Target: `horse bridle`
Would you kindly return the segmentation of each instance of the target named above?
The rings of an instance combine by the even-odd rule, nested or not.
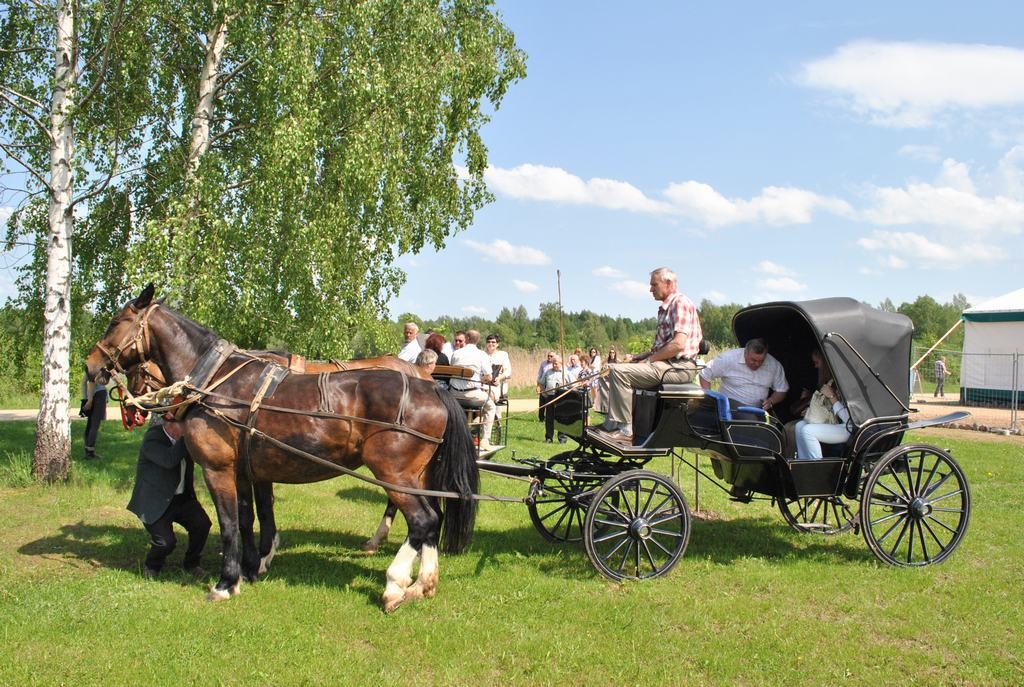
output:
[[[135,323],[136,327],[134,331],[128,334],[122,342],[111,351],[99,341],[96,346],[110,363],[107,369],[127,375],[127,371],[120,363],[121,356],[128,350],[134,347],[138,354],[139,362],[136,367],[148,364],[146,353],[149,347],[149,336],[148,319],[161,304],[153,303],[145,309]],[[128,304],[132,311],[138,313],[139,311],[134,305]]]
[[[112,370],[124,375],[129,381],[143,375],[143,389],[136,394],[113,376],[119,395],[115,398],[121,406],[122,423],[126,430],[130,430],[143,425],[148,414],[144,409],[128,407],[126,401],[134,395],[144,394],[165,386],[158,367],[156,374],[152,370],[156,365],[146,357],[149,346],[149,335],[148,320],[155,309],[159,307],[159,303],[154,303],[147,307],[136,321],[136,328],[112,351],[99,342],[95,345],[109,361],[108,371]],[[122,355],[128,350],[133,348],[137,351],[139,362],[128,369],[124,368],[120,361]],[[140,313],[137,308],[129,303],[129,308],[136,313]]]

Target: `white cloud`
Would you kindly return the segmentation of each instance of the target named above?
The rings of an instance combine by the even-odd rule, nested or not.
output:
[[[937,185],[948,187],[967,194],[976,194],[976,190],[970,174],[970,168],[966,163],[958,162],[952,159],[945,159],[942,164],[942,168],[937,179]]]
[[[634,280],[622,280],[611,285],[611,290],[632,297],[650,297],[650,286],[649,282],[642,282]]]
[[[782,293],[789,294],[802,292],[807,290],[807,286],[790,277],[779,277],[777,278],[761,280],[757,283],[758,288],[773,293]]]
[[[485,174],[485,179],[492,190],[514,198],[585,205],[593,205],[606,208],[649,213],[665,212],[668,208],[662,203],[650,199],[641,191],[629,183],[610,179],[596,178],[585,180],[560,168],[526,163],[511,169],[490,167]]]
[[[512,282],[516,290],[522,293],[532,293],[538,291],[540,287],[536,284],[530,282],[517,279],[513,279]]]
[[[1001,159],[998,166],[999,182],[1004,192],[1012,198],[1024,200],[1024,163],[1024,146],[1018,145],[1010,149]]]
[[[624,272],[616,268],[609,266],[602,266],[592,270],[592,275],[594,276],[606,278],[621,278],[625,276]]]
[[[797,78],[804,85],[837,93],[846,100],[849,107],[875,124],[900,127],[922,127],[931,125],[937,116],[956,110],[976,110],[1024,104],[1024,50],[998,46],[967,44],[858,41],[841,46],[830,56],[804,64]]]
[[[859,239],[856,244],[868,251],[882,254],[880,258],[882,266],[901,269],[909,264],[921,264],[933,266],[952,266],[973,263],[980,263],[998,261],[1002,256],[1002,251],[994,246],[971,242],[963,242],[953,246],[944,245],[918,233],[910,232],[898,232],[874,231],[870,236]]]
[[[729,302],[729,297],[724,293],[716,290],[712,290],[705,294],[705,298],[713,303],[718,304],[723,304]]]
[[[757,265],[757,269],[762,272],[767,274],[779,276],[791,276],[795,273],[790,269],[786,267],[770,261],[762,261]]]
[[[941,154],[940,150],[937,146],[927,145],[908,144],[903,146],[898,150],[899,155],[912,159],[921,160],[926,162],[937,163],[941,161]]]
[[[789,187],[765,187],[759,195],[750,199],[728,199],[709,185],[694,180],[671,184],[664,193],[677,211],[714,227],[739,223],[760,222],[776,226],[811,223],[815,209],[821,209],[840,215],[849,215],[852,211],[850,205],[841,199],[824,197],[807,190]]]
[[[1014,234],[1019,233],[1024,225],[1024,203],[1005,196],[981,197],[974,193],[949,186],[940,186],[924,183],[914,183],[902,188],[874,187],[869,190],[870,202],[874,204],[863,212],[863,217],[873,224],[884,226],[923,224],[960,230],[966,229],[976,231],[1002,230]]]
[[[518,265],[545,265],[551,263],[551,258],[541,250],[526,246],[516,246],[504,240],[498,239],[488,244],[466,239],[466,245],[485,256],[485,259],[501,264]]]
[[[461,311],[470,315],[485,315],[490,311],[485,307],[472,305],[462,306]]]
[[[514,198],[544,202],[562,202],[649,214],[686,216],[713,227],[748,222],[762,222],[777,226],[809,223],[818,209],[844,216],[852,213],[849,204],[838,198],[825,197],[801,188],[766,186],[757,197],[749,199],[729,199],[707,184],[692,180],[669,185],[663,192],[667,202],[652,199],[628,182],[597,178],[586,181],[560,168],[529,164],[523,164],[512,169],[488,168],[487,177],[491,189]]]

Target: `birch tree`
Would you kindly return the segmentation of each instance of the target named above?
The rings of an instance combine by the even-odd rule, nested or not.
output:
[[[34,190],[46,194],[51,227],[35,227],[32,197],[15,215],[12,236],[34,237],[55,269],[33,272],[22,286],[46,305],[43,401],[34,470],[44,480],[67,475],[70,304],[76,297],[103,319],[143,282],[153,278],[178,307],[242,346],[284,345],[314,356],[346,356],[354,339],[371,342],[383,328],[388,302],[405,281],[394,259],[429,246],[440,250],[451,236],[471,225],[475,211],[491,199],[482,178],[488,162],[482,131],[512,84],[525,75],[525,58],[489,0],[299,0],[255,4],[245,0],[56,0],[52,3],[24,0],[7,4],[0,56],[0,123],[7,161],[32,171]],[[42,70],[41,45],[57,45],[55,17],[68,17],[68,54],[50,67],[63,65],[59,116],[47,124],[45,102],[57,109],[58,80]],[[63,177],[46,171],[43,153],[51,153]],[[96,337],[85,337],[75,347],[87,350]]]
[[[264,5],[225,2],[213,3],[195,52],[194,81],[181,84],[185,105],[159,129],[181,132],[153,146],[144,188],[140,189],[138,233],[130,260],[136,283],[156,280],[183,310],[244,346],[285,345],[313,356],[347,356],[353,336],[380,331],[388,300],[403,284],[405,275],[392,264],[399,255],[444,245],[449,236],[470,226],[475,211],[490,199],[483,181],[488,156],[480,131],[513,83],[525,74],[525,58],[490,3],[477,0],[338,2],[300,0]]]
[[[138,120],[146,108],[138,88],[131,88],[133,64],[147,54],[142,48],[145,32],[136,22],[145,20],[145,3],[57,0],[53,2],[7,2],[0,17],[0,104],[0,143],[6,167],[18,167],[27,172],[26,203],[16,211],[8,243],[38,227],[45,254],[45,280],[41,283],[43,360],[41,393],[32,470],[37,479],[52,481],[66,478],[70,463],[70,427],[69,406],[72,293],[72,247],[76,205],[105,191],[129,151],[139,143]],[[46,228],[34,226],[32,209],[46,205]]]

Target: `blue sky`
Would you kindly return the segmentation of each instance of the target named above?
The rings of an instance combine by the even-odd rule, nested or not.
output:
[[[665,265],[679,272],[681,289],[696,301],[748,303],[845,295],[876,305],[888,297],[898,304],[927,294],[944,303],[961,292],[974,304],[1021,287],[1024,278],[1024,4],[1017,2],[639,2],[500,0],[497,7],[529,56],[527,78],[514,86],[483,133],[490,152],[488,182],[497,200],[479,212],[472,228],[450,239],[445,250],[400,258],[409,280],[391,306],[391,318],[407,312],[426,318],[477,314],[494,319],[503,307],[524,306],[535,317],[539,304],[558,300],[556,273],[560,271],[563,308],[638,318],[652,316],[656,308],[646,288],[649,270]],[[9,290],[11,256],[0,256],[0,300]]]
[[[497,200],[479,213],[474,227],[450,240],[445,250],[401,259],[409,279],[391,314],[497,316],[503,306],[524,305],[531,314],[558,297],[556,272],[560,272],[563,308],[639,318],[653,315],[656,308],[647,290],[648,271],[665,264],[680,273],[680,288],[696,301],[750,303],[847,295],[876,305],[888,297],[898,304],[928,294],[945,303],[961,292],[975,304],[1022,286],[1024,268],[1024,4],[1012,2],[704,3],[505,0],[498,7],[529,57],[527,79],[513,87],[485,131],[492,167],[487,178]]]

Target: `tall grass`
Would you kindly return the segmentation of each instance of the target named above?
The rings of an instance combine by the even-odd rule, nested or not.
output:
[[[358,548],[375,527],[384,503],[381,492],[346,477],[311,485],[278,485],[276,492],[283,546],[268,576],[228,603],[204,602],[204,587],[172,568],[181,560],[182,542],[159,580],[147,581],[138,573],[148,540],[136,519],[125,510],[140,433],[121,433],[111,421],[103,429],[100,447],[104,461],[76,463],[71,484],[52,487],[5,482],[0,497],[0,684],[155,685],[442,684],[581,685],[786,684],[1020,684],[1024,679],[1018,639],[1024,623],[1018,590],[1024,567],[1019,489],[1024,446],[1019,440],[960,439],[931,430],[910,438],[951,448],[970,478],[975,504],[966,541],[947,563],[923,569],[902,570],[877,563],[859,536],[820,537],[792,532],[767,502],[733,504],[710,481],[700,481],[701,519],[695,519],[689,550],[669,576],[642,583],[615,584],[595,573],[580,545],[549,545],[533,529],[524,506],[483,502],[474,543],[465,555],[442,557],[438,597],[383,614],[378,603],[385,572],[405,529],[401,520],[381,554],[366,556]],[[548,455],[565,447],[545,445],[535,414],[514,418],[509,443],[519,457]],[[15,462],[31,453],[32,423],[0,423],[0,442]],[[485,493],[523,497],[523,483],[485,475]],[[680,481],[692,507],[694,476],[687,470]],[[216,528],[203,563],[216,569]],[[667,473],[671,466],[661,460],[650,467]]]

